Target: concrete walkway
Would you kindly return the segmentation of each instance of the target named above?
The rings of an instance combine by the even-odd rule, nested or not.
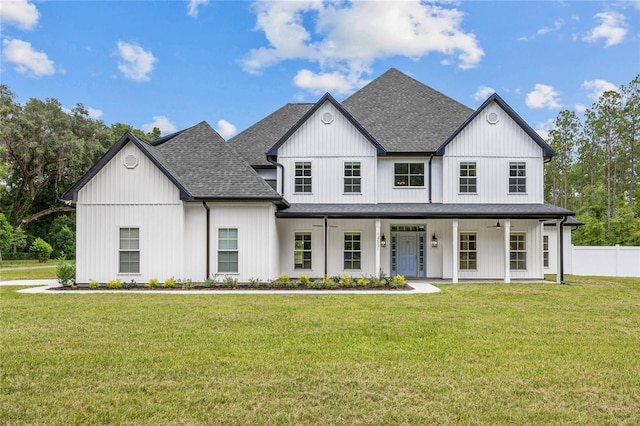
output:
[[[249,289],[245,290],[161,290],[135,290],[131,289],[115,290],[65,290],[47,291],[60,286],[56,280],[14,280],[12,281],[0,281],[0,286],[35,286],[27,289],[19,290],[20,293],[75,294],[118,293],[153,294],[207,294],[211,295],[220,294],[310,294],[321,295],[332,294],[357,294],[362,295],[379,294],[398,295],[438,293],[440,289],[426,282],[418,282],[410,281],[409,284],[414,290],[400,290],[396,291],[392,290],[253,290]]]

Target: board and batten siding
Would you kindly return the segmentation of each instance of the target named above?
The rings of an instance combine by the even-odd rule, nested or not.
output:
[[[543,151],[517,123],[496,104],[492,103],[470,123],[447,145],[443,159],[442,179],[445,183],[443,187],[443,203],[543,203]],[[459,168],[461,162],[477,162],[477,194],[459,193]],[[526,162],[526,194],[510,194],[508,188],[510,162]],[[488,114],[497,114],[498,121],[492,125],[488,120]]]
[[[382,203],[427,203],[429,200],[429,178],[428,169],[429,157],[395,157],[391,158],[381,157],[378,160],[378,179],[377,202]],[[424,165],[424,186],[420,187],[395,187],[395,163],[420,163]]]
[[[93,280],[104,282],[115,279],[126,281],[147,282],[151,278],[164,279],[182,274],[183,220],[183,209],[178,190],[160,170],[133,144],[129,142],[79,191],[77,204],[76,267],[76,280],[81,283]],[[119,274],[119,230],[123,227],[140,228],[140,274]],[[138,163],[134,168],[125,168],[124,159],[130,155],[136,156]]]
[[[290,203],[375,203],[376,176],[377,172],[377,149],[328,101],[313,114],[300,127],[278,150],[278,162],[284,166],[284,196]],[[361,162],[361,181],[362,189],[360,194],[344,193],[344,162]],[[310,162],[312,169],[312,193],[295,193],[295,162]],[[327,124],[321,118],[326,114],[331,114],[333,120]]]

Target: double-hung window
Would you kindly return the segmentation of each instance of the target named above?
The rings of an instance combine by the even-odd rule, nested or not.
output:
[[[295,232],[294,253],[294,269],[312,269],[312,247],[311,232]]]
[[[361,162],[344,162],[344,193],[361,193]]]
[[[545,268],[549,268],[549,236],[544,234],[543,239],[543,267]]]
[[[526,162],[509,162],[509,193],[526,193]]]
[[[459,270],[477,270],[477,234],[474,232],[460,232],[459,249]]]
[[[218,273],[238,273],[238,232],[237,228],[218,228]]]
[[[140,259],[139,236],[139,228],[119,228],[119,273],[140,273]]]
[[[424,163],[394,163],[394,186],[399,187],[424,187]]]
[[[459,193],[477,193],[477,169],[476,162],[461,162],[459,170]]]
[[[526,270],[527,267],[526,262],[526,233],[510,233],[510,270]]]
[[[312,175],[311,162],[295,162],[295,182],[294,193],[312,193]]]
[[[344,235],[344,270],[361,270],[361,234],[357,232],[346,232]]]

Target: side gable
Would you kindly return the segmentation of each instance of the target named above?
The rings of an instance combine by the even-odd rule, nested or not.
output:
[[[542,150],[544,159],[551,159],[555,154],[553,150],[536,131],[527,124],[501,97],[496,93],[494,93],[441,145],[435,153],[440,156],[445,155],[445,150],[449,144],[479,116],[494,102],[539,146]]]
[[[78,192],[94,178],[126,145],[130,143],[134,145],[176,186],[180,193],[180,199],[190,199],[192,196],[162,156],[151,151],[151,147],[129,132],[126,132],[110,149],[73,185],[61,196],[62,200],[77,201],[78,197]]]
[[[299,130],[302,125],[312,116],[328,101],[341,115],[345,117],[348,122],[374,147],[378,155],[385,155],[386,151],[368,131],[327,92],[323,97],[298,120],[296,124],[291,127],[271,148],[267,153],[267,158],[275,160],[278,155],[278,150],[295,132]]]

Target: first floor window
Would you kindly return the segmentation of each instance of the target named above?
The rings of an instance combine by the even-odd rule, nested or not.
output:
[[[344,234],[344,270],[361,270],[361,234],[353,232],[348,232]]]
[[[526,193],[526,163],[522,162],[509,162],[509,193]]]
[[[468,232],[460,233],[459,250],[459,270],[477,270],[477,237],[476,233]]]
[[[361,193],[361,166],[360,162],[344,162],[344,193]]]
[[[544,234],[543,239],[543,264],[544,268],[548,268],[549,266],[549,236]]]
[[[511,233],[510,236],[510,270],[526,270],[526,234],[522,233]]]
[[[218,228],[218,273],[238,273],[238,232],[237,228]]]
[[[120,228],[119,233],[119,273],[140,273],[140,261],[139,238],[139,228]]]
[[[295,233],[294,256],[294,269],[311,269],[312,267],[311,232],[297,232]]]
[[[477,177],[476,162],[461,162],[459,172],[459,193],[477,193]]]
[[[311,166],[311,162],[295,162],[295,184],[294,193],[312,193],[312,183]]]
[[[394,163],[394,186],[401,187],[424,187],[424,163]]]

